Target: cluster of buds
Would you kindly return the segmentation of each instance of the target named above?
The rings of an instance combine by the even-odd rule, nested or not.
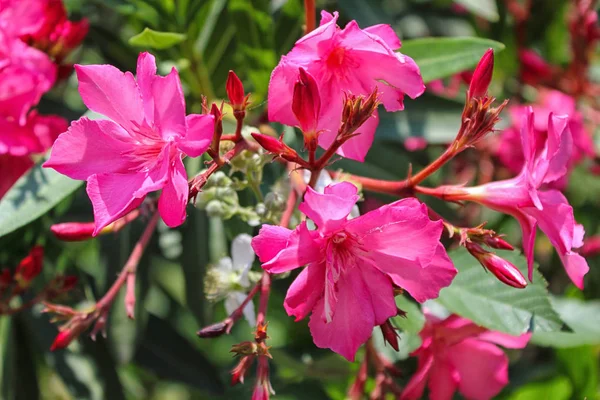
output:
[[[257,378],[252,398],[254,400],[268,400],[270,396],[275,394],[270,382],[269,375],[269,368],[268,359],[272,359],[269,349],[270,347],[266,345],[266,341],[269,337],[267,335],[267,324],[259,323],[255,335],[254,342],[246,341],[232,346],[231,352],[236,356],[241,357],[239,362],[231,372],[232,376],[231,384],[235,385],[239,383],[244,383],[244,376],[255,360],[257,361]]]
[[[473,257],[475,257],[484,268],[495,276],[500,281],[510,286],[517,288],[526,288],[527,282],[522,274],[516,266],[494,253],[485,250],[482,245],[495,249],[512,251],[514,249],[512,245],[503,239],[502,235],[498,235],[494,230],[484,229],[485,223],[475,227],[467,228],[457,227],[445,222],[445,226],[448,231],[450,236],[459,235],[460,241],[460,245],[465,247]]]
[[[77,282],[76,277],[70,276],[58,276],[53,279],[31,300],[15,308],[9,307],[12,299],[29,289],[34,279],[41,273],[43,266],[44,251],[42,247],[36,245],[30,252],[18,265],[13,274],[10,269],[5,268],[0,271],[0,314],[13,314],[30,307],[39,302],[54,298],[74,288]]]
[[[488,89],[492,78],[494,62],[494,58],[493,49],[488,49],[479,62],[474,72],[467,92],[467,96],[465,106],[463,110],[461,126],[454,143],[455,149],[461,151],[466,148],[474,145],[489,133],[494,131],[494,128],[500,119],[499,115],[508,102],[507,99],[497,107],[491,107],[496,99],[488,95]]]
[[[121,218],[106,226],[94,235],[95,229],[95,222],[70,222],[55,224],[51,226],[50,230],[57,238],[63,241],[73,242],[78,241],[83,241],[91,239],[96,236],[111,233],[115,233],[119,231],[125,226],[137,218],[141,212],[139,208],[136,208]]]

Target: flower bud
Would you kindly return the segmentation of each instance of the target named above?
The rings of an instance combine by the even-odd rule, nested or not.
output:
[[[472,76],[468,91],[468,98],[482,97],[486,96],[492,78],[494,63],[494,54],[492,49],[490,47],[480,60]]]
[[[283,142],[283,136],[278,140],[270,136],[258,133],[251,133],[252,137],[267,151],[271,153],[288,161],[295,162],[299,160],[300,158],[296,151],[288,146]]]
[[[269,375],[269,370],[268,359],[264,357],[259,357],[258,362],[257,375],[257,379],[256,383],[252,397],[252,400],[269,400],[270,396],[275,394],[270,382]]]
[[[16,270],[14,278],[18,282],[20,287],[28,287],[30,283],[34,278],[38,276],[42,269],[44,251],[41,246],[35,246],[30,252],[28,256],[21,261]]]
[[[233,345],[232,346],[230,352],[235,354],[236,355],[253,355],[257,354],[258,347],[256,343],[248,341],[246,341]]]
[[[248,355],[250,356],[245,356],[241,358],[239,362],[236,366],[231,372],[232,377],[231,381],[231,385],[234,386],[240,383],[244,384],[244,377],[250,367],[255,359],[255,355]]]
[[[59,332],[55,339],[50,348],[50,351],[53,351],[65,348],[70,344],[75,337],[70,329],[66,329],[60,332]]]
[[[84,223],[72,222],[67,223],[55,224],[51,226],[50,231],[59,239],[65,241],[82,241],[87,240],[93,238],[93,233],[95,229],[95,222]]]
[[[211,338],[218,337],[228,332],[228,328],[231,326],[226,321],[222,321],[217,323],[207,326],[198,331],[197,334],[200,338]]]
[[[492,273],[499,280],[507,285],[517,288],[524,288],[527,286],[527,282],[522,274],[516,266],[493,253],[485,251],[482,247],[475,243],[467,242],[466,245],[467,250],[477,259],[484,268]]]
[[[228,76],[226,84],[226,89],[229,100],[232,107],[235,111],[242,111],[246,109],[248,97],[245,94],[243,85],[241,81],[234,71],[230,70]]]
[[[399,351],[398,334],[395,328],[391,323],[389,319],[385,323],[380,325],[381,330],[383,335],[384,341],[390,344],[395,351]]]
[[[493,236],[485,236],[483,240],[483,244],[484,243],[488,246],[495,249],[508,250],[512,251],[514,248],[512,245],[500,237],[500,236],[495,235]]]
[[[368,97],[358,95],[345,94],[345,98],[342,113],[342,125],[340,131],[340,135],[345,138],[350,138],[368,119],[372,117],[380,103],[379,98],[379,93],[377,88],[375,88]]]
[[[205,210],[208,216],[211,217],[221,217],[225,213],[225,209],[221,201],[217,200],[210,200],[206,205]]]
[[[304,68],[299,68],[299,80],[294,84],[292,103],[292,110],[298,121],[301,128],[305,135],[305,144],[309,141],[306,137],[307,134],[311,138],[315,136],[321,107],[319,91],[316,81],[313,76],[308,73]]]

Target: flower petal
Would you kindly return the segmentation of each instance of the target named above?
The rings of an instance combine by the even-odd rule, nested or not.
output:
[[[500,345],[506,348],[516,349],[520,349],[525,348],[529,341],[531,337],[531,333],[525,333],[521,335],[517,336],[507,334],[502,332],[490,331],[486,331],[479,335],[478,339],[484,340],[492,343]]]
[[[255,260],[256,256],[252,247],[252,236],[245,234],[238,234],[234,239],[231,245],[231,254],[233,262],[233,267],[235,271],[243,271],[250,267]]]
[[[289,288],[284,303],[284,307],[289,316],[296,316],[296,322],[307,316],[313,309],[317,301],[323,296],[325,277],[325,263],[317,263],[315,262],[304,268],[292,283]]]
[[[303,201],[298,208],[318,226],[320,231],[329,231],[338,229],[345,223],[348,216],[359,197],[357,194],[358,189],[351,182],[343,182],[326,187],[323,193],[319,193],[310,187],[306,190]]]
[[[208,115],[191,114],[186,117],[187,129],[187,133],[185,137],[179,140],[178,147],[187,155],[191,157],[198,157],[206,151],[210,145],[214,134],[214,116]]]
[[[462,342],[453,346],[447,353],[450,361],[460,376],[459,388],[459,392],[467,398],[477,400],[485,400],[490,399],[499,393],[504,386],[508,383],[508,360],[504,352],[494,345],[490,343],[480,341],[476,339],[467,339]]]
[[[309,326],[315,345],[321,348],[329,348],[353,362],[357,350],[371,335],[374,326],[382,323],[388,318],[396,314],[397,310],[395,305],[392,286],[389,278],[375,269],[366,265],[360,265],[352,268],[342,275],[338,284],[338,300],[336,306],[336,310],[331,322],[327,323],[324,318],[324,298],[318,302],[310,318]]]
[[[106,120],[90,120],[85,116],[72,123],[68,130],[57,138],[53,146],[49,160],[44,164],[44,168],[52,168],[73,179],[84,180],[95,174],[118,173],[126,173],[138,166],[126,156],[131,151],[134,145],[120,140],[127,137],[127,132],[114,122]]]
[[[129,132],[134,131],[142,122],[144,118],[144,110],[140,92],[133,76],[130,72],[124,73],[110,65],[74,65],[79,83],[79,91],[84,103],[88,108],[109,118]]]
[[[397,50],[401,47],[401,43],[399,37],[393,29],[389,24],[377,24],[363,29],[363,31],[368,33],[368,34],[377,36],[379,39],[383,40],[385,44],[393,50]]]
[[[184,137],[186,133],[185,101],[181,84],[177,70],[174,67],[166,77],[158,76],[154,79],[152,86],[152,94],[154,101],[154,122],[164,140],[168,140],[173,137]]]
[[[430,400],[452,400],[459,383],[460,379],[456,370],[443,359],[438,360],[436,359],[431,369],[429,376],[429,381],[428,385],[429,391]]]
[[[430,352],[424,355],[419,357],[418,362],[417,370],[406,385],[400,397],[400,400],[418,400],[422,397],[428,378],[430,372],[434,362],[434,357]]]
[[[189,188],[187,178],[186,170],[180,157],[175,157],[169,172],[170,176],[164,187],[158,202],[158,209],[161,216],[166,225],[170,227],[175,227],[180,225],[185,221],[186,215],[186,209],[189,199]]]
[[[142,98],[145,118],[149,122],[154,120],[154,101],[152,89],[152,86],[155,79],[157,70],[156,65],[155,57],[151,54],[147,52],[143,52],[138,55],[136,74],[137,85],[138,85]]]
[[[311,233],[307,228],[304,221],[293,231],[281,227],[277,227],[269,225],[263,225],[258,235],[252,241],[252,246],[262,263],[262,268],[272,273],[281,273],[315,262],[321,261],[322,258],[320,245],[313,239]]]

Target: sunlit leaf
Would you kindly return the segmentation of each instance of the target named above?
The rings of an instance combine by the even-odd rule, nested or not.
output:
[[[129,39],[129,44],[140,47],[144,47],[162,50],[167,49],[186,40],[186,35],[172,32],[165,32],[155,31],[146,27],[142,32],[134,36]]]

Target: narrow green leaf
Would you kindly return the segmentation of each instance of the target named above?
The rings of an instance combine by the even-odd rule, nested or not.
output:
[[[498,8],[495,0],[455,0],[455,3],[462,5],[470,11],[479,16],[489,21],[495,22],[499,20]]]
[[[134,46],[151,48],[161,50],[167,49],[186,40],[186,35],[172,32],[164,32],[156,31],[146,27],[142,32],[130,38],[128,43]]]
[[[492,48],[497,52],[503,50],[505,46],[501,43],[491,40],[472,37],[455,37],[453,38],[424,38],[404,41],[400,51],[405,54],[413,58],[419,67],[425,83],[438,79],[446,77],[474,67],[487,49]]]
[[[463,247],[448,253],[459,272],[451,285],[440,292],[439,302],[452,312],[469,319],[477,324],[490,329],[516,335],[523,333],[533,326],[533,332],[560,331],[563,322],[551,305],[547,289],[547,284],[542,275],[535,269],[532,282],[524,289],[517,289],[506,285],[497,280],[492,274],[486,272],[477,261]],[[523,274],[527,276],[526,258],[516,252],[497,250],[497,254],[517,266]]]
[[[580,300],[554,297],[550,299],[553,306],[563,320],[572,330],[572,332],[535,332],[532,338],[532,342],[539,345],[563,348],[567,348],[576,347],[584,345],[596,345],[600,344],[600,301],[593,301],[585,302]]]
[[[19,179],[0,201],[0,237],[12,232],[19,228],[24,226],[43,215],[80,187],[84,182],[73,180],[51,169],[41,168],[45,160],[41,160],[27,173]]]

